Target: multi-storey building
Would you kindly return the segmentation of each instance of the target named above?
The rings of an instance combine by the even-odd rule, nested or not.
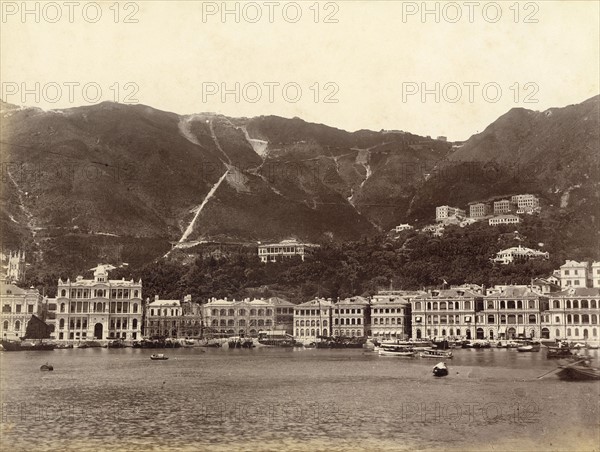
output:
[[[520,223],[520,219],[518,216],[514,215],[500,215],[493,217],[488,220],[488,224],[491,226],[494,226],[502,224],[516,224]]]
[[[22,289],[13,284],[6,284],[2,281],[0,285],[0,305],[2,308],[0,318],[0,334],[2,339],[9,340],[17,340],[25,335],[27,325],[33,314],[44,318],[43,311],[43,298],[37,289]]]
[[[292,257],[295,256],[299,256],[304,262],[305,257],[310,249],[320,246],[319,245],[307,243],[301,243],[294,239],[290,240],[284,240],[278,243],[266,244],[259,244],[258,249],[258,255],[262,262],[275,262],[279,259]]]
[[[493,204],[493,210],[495,215],[499,215],[511,212],[513,209],[514,211],[514,205],[511,201],[507,199],[502,199],[504,200],[495,201]]]
[[[390,295],[378,294],[372,297],[371,304],[371,326],[372,336],[376,338],[386,338],[407,339],[411,337],[411,317],[410,319],[411,305],[409,299],[403,297],[398,295]]]
[[[548,300],[540,293],[527,286],[503,286],[501,289],[475,302],[475,321],[473,326],[476,339],[511,339],[519,337],[538,338],[542,337],[542,311],[548,308]]]
[[[600,298],[600,288],[577,288],[572,286],[562,291],[549,294],[549,307],[542,314],[543,320],[542,337],[552,339],[564,339],[574,341],[586,341],[599,342]]]
[[[561,287],[565,288],[570,286],[579,287],[587,287],[588,281],[588,261],[579,262],[572,260],[567,260],[560,268],[560,279]]]
[[[517,206],[518,210],[524,213],[531,212],[539,209],[540,205],[539,198],[534,195],[530,194],[522,194],[520,195],[515,195],[511,197],[511,203]]]
[[[506,265],[516,261],[522,261],[536,259],[549,259],[549,253],[536,250],[529,248],[523,247],[519,245],[519,246],[506,249],[502,250],[497,253],[495,258],[491,259],[494,262]]]
[[[593,262],[591,266],[591,270],[589,276],[591,280],[591,286],[595,288],[600,288],[600,262]]]
[[[99,340],[117,339],[134,340],[141,338],[142,317],[143,313],[142,290],[142,282],[132,280],[108,280],[108,272],[115,267],[108,265],[98,265],[94,270],[93,279],[85,279],[81,276],[77,277],[75,281],[59,279],[54,311],[47,310],[55,315],[55,339],[60,341]]]
[[[440,206],[436,207],[436,222],[444,222],[452,218],[455,218],[459,220],[466,217],[466,211],[462,209],[445,205],[446,206]]]
[[[474,338],[476,333],[475,320],[475,302],[483,299],[482,294],[477,294],[467,289],[450,289],[434,290],[427,294],[415,297],[411,301],[412,338],[417,339],[439,337],[464,338],[469,339]]]
[[[152,338],[175,338],[179,337],[179,331],[182,318],[182,308],[179,300],[162,300],[155,296],[155,300],[150,303],[146,306],[145,325],[144,331],[146,336]]]
[[[294,337],[298,340],[304,342],[310,342],[315,341],[319,336],[329,337],[331,330],[333,302],[329,299],[316,298],[304,303],[294,306]]]
[[[294,305],[286,300],[274,298],[268,299],[247,299],[238,301],[225,299],[213,299],[202,306],[204,321],[209,334],[251,336],[256,337],[260,331],[281,329],[289,331],[291,318]]]
[[[490,213],[490,208],[489,204],[485,203],[474,203],[469,206],[469,216],[472,218],[481,218],[489,215]]]
[[[358,296],[341,300],[334,304],[332,310],[332,330],[333,336],[354,337],[362,337],[371,335],[370,320],[369,299]]]

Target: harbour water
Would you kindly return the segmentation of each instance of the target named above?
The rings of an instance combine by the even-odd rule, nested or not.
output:
[[[261,348],[236,350],[191,348],[164,350],[170,360],[154,362],[148,358],[156,350],[91,348],[37,352],[0,353],[2,404],[1,432],[2,450],[276,450],[318,450],[337,451],[360,450],[597,450],[600,441],[599,382],[565,382],[552,375],[538,381],[538,376],[556,367],[556,360],[547,360],[544,353],[521,353],[508,349],[455,350],[454,359],[448,361],[450,376],[435,379],[430,372],[437,360],[382,357],[371,351]],[[54,366],[54,372],[40,372],[39,367],[47,361]],[[598,362],[598,351],[591,351],[594,363]]]

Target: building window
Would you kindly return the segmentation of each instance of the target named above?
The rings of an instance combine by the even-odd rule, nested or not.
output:
[[[5,320],[3,323],[3,328],[5,331],[8,330],[8,326],[9,324],[8,320]]]

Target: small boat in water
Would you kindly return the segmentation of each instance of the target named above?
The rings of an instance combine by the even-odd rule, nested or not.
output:
[[[395,344],[387,344],[383,343],[378,352],[380,356],[388,356],[409,357],[413,357],[416,355],[416,351],[411,347]]]
[[[168,357],[165,355],[161,353],[162,354],[154,354],[150,356],[150,359],[153,360],[168,360]]]
[[[440,362],[433,367],[433,371],[432,371],[434,376],[439,377],[447,376],[449,374],[449,370],[444,362]]]
[[[452,351],[447,350],[433,349],[426,349],[420,352],[420,357],[425,358],[445,358],[450,359],[454,356],[453,355]]]
[[[517,351],[520,352],[539,352],[541,348],[541,344],[539,342],[527,341],[517,347]]]
[[[572,381],[589,380],[600,380],[600,368],[592,367],[590,366],[588,361],[584,361],[583,363],[564,366],[560,366],[560,370],[558,372],[558,377],[562,380]]]
[[[47,363],[41,366],[40,365],[40,370],[43,371],[52,371],[54,370],[52,365],[50,365]]]

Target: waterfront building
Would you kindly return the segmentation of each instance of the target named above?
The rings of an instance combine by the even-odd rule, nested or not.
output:
[[[600,340],[598,323],[600,318],[600,288],[575,287],[571,286],[563,291],[549,294],[549,309],[542,313],[543,319],[542,337],[553,339],[562,339],[572,341],[591,341],[596,343]]]
[[[498,215],[500,216],[496,216],[489,219],[488,222],[490,226],[495,226],[501,224],[516,224],[520,223],[520,219],[518,216],[514,215]]]
[[[26,327],[33,314],[44,319],[43,298],[37,289],[32,288],[28,289],[23,289],[13,284],[1,282],[0,287],[0,306],[2,307],[0,317],[0,335],[2,339],[13,340],[17,340],[25,335]]]
[[[570,286],[581,287],[587,287],[588,281],[588,267],[589,265],[587,261],[579,262],[572,260],[567,260],[560,268],[560,279],[561,287],[565,288]]]
[[[476,338],[489,340],[523,338],[538,338],[543,337],[542,312],[548,308],[548,299],[530,286],[496,286],[494,290],[489,291],[487,296],[475,302],[475,319],[474,326]]]
[[[332,312],[333,304],[331,299],[314,298],[314,299],[294,306],[294,337],[298,340],[304,342],[312,342],[316,341],[318,337],[329,337],[330,329],[332,318]]]
[[[490,213],[490,205],[486,203],[474,203],[469,206],[469,216],[472,218],[482,218],[489,215]]]
[[[145,325],[144,331],[146,336],[152,338],[177,338],[182,314],[182,309],[179,300],[160,300],[157,294],[154,300],[146,306]]]
[[[85,279],[81,276],[77,277],[75,281],[59,279],[54,310],[47,309],[56,316],[55,339],[60,341],[99,340],[121,339],[134,340],[141,338],[142,317],[143,313],[142,290],[142,281],[126,280],[112,280],[108,278],[110,272],[114,267],[107,265],[98,265],[94,270],[93,279]]]
[[[536,259],[549,259],[549,253],[525,247],[519,246],[502,250],[497,253],[495,258],[491,259],[493,262],[505,265],[518,261],[522,261]]]
[[[408,298],[398,295],[379,293],[373,296],[371,302],[371,326],[372,336],[379,339],[388,338],[400,339],[405,340],[411,337],[411,304]]]
[[[397,233],[405,231],[414,229],[414,227],[408,224],[401,224],[395,227],[395,232]]]
[[[466,218],[466,211],[462,209],[445,205],[446,206],[440,206],[436,207],[436,222],[445,222],[452,218],[460,220]]]
[[[296,256],[300,256],[303,262],[309,250],[319,246],[319,245],[307,243],[301,243],[294,239],[289,240],[284,240],[278,243],[266,244],[258,244],[258,255],[262,262],[276,262],[278,259]]]
[[[351,337],[362,337],[371,335],[369,300],[363,297],[357,296],[338,301],[333,305],[332,316],[332,332],[333,336]]]
[[[256,337],[260,331],[279,329],[289,331],[291,321],[293,317],[293,304],[280,298],[260,299],[249,300],[251,299],[238,300],[218,299],[214,298],[202,306],[204,319],[208,334],[236,336],[247,336]]]
[[[600,262],[593,262],[591,266],[590,278],[591,280],[591,287],[598,288],[600,288]]]
[[[476,329],[475,320],[475,302],[483,299],[482,295],[475,293],[470,290],[461,288],[455,289],[448,289],[434,290],[411,299],[412,338],[417,339],[439,337],[464,338],[468,339],[475,338]]]

